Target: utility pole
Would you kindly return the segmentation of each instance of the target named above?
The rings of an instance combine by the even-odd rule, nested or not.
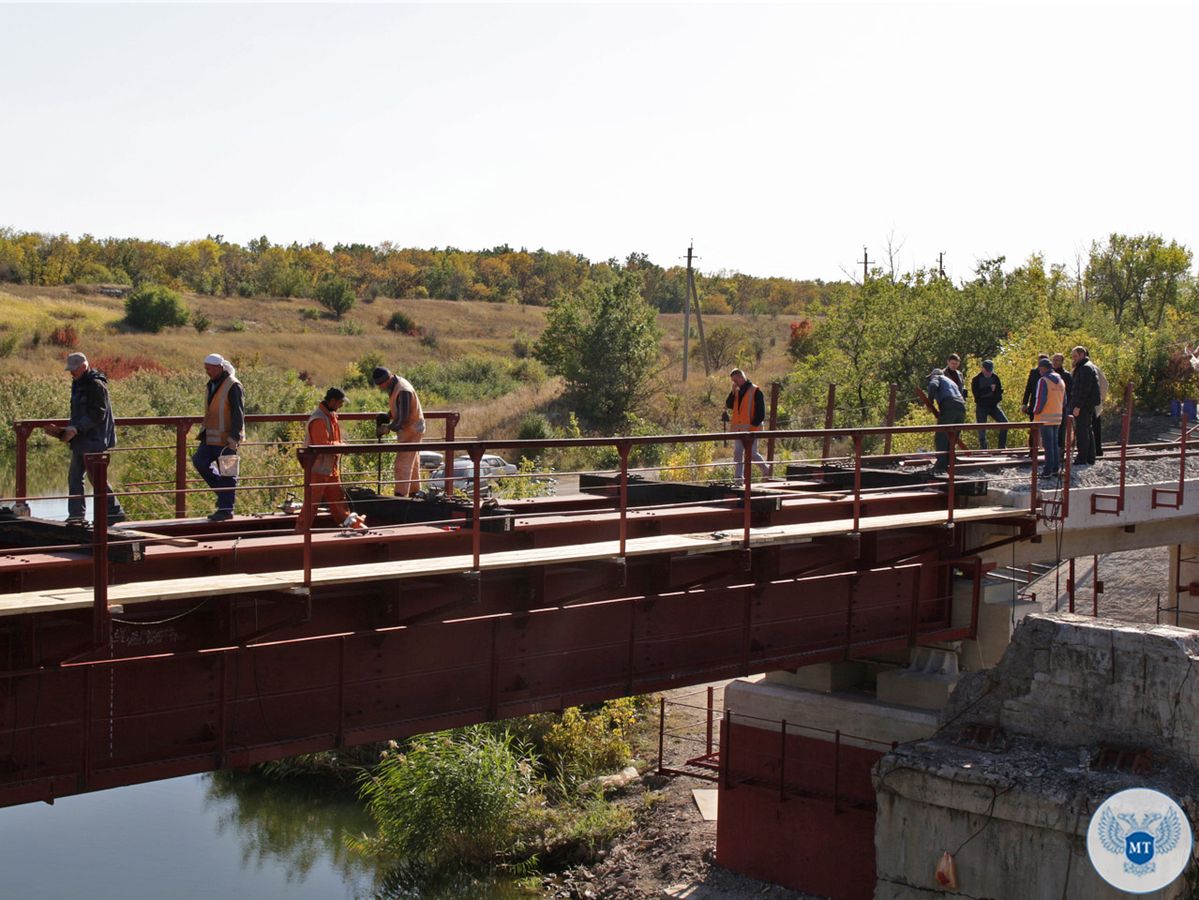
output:
[[[700,342],[701,356],[704,364],[705,376],[711,376],[710,368],[706,350],[706,341],[702,316],[702,307],[699,301],[695,281],[693,265],[693,259],[698,258],[693,256],[693,241],[687,252],[687,270],[688,292],[694,302]]]
[[[869,259],[866,246],[864,244],[863,249],[863,260],[860,261],[863,267],[863,284],[865,284],[869,276]]]
[[[684,312],[683,357],[682,379],[684,383],[687,381],[689,368],[689,341],[691,298],[690,282],[691,278],[692,249],[690,245],[687,252],[687,275],[688,283],[685,289]]]
[[[942,280],[946,277],[943,263],[944,251],[941,251],[938,256],[938,268],[939,276]]]

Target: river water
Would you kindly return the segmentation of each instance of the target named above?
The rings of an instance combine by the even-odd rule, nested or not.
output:
[[[506,878],[424,887],[396,887],[372,862],[347,849],[345,839],[372,829],[364,809],[351,795],[316,789],[302,781],[277,782],[251,774],[221,772],[171,779],[59,799],[52,805],[34,803],[0,810],[0,899],[45,900],[86,897],[90,900],[213,900],[236,897],[252,900],[323,900],[433,897],[507,900],[521,894]],[[31,452],[28,489],[32,495],[65,493],[66,461]],[[30,500],[32,515],[52,519],[66,518],[66,499]],[[12,497],[14,468],[12,451],[0,451],[0,497]]]

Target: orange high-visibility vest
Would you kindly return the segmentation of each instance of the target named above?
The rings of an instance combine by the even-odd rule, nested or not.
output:
[[[418,422],[423,419],[423,411],[417,394],[412,384],[401,376],[395,375],[395,384],[389,395],[389,411],[392,423],[399,425],[398,432],[402,441],[404,433],[409,431]],[[398,419],[400,394],[405,391],[411,393],[411,399],[407,418],[402,423]]]
[[[1034,415],[1034,422],[1045,424],[1061,424],[1065,398],[1065,388],[1064,381],[1059,377],[1056,383],[1042,376],[1041,381],[1045,383],[1047,390],[1046,401],[1043,409]]]
[[[342,444],[342,439],[339,420],[334,412],[325,408],[322,404],[317,407],[307,420],[305,438],[303,446],[308,447],[315,445]],[[312,468],[312,472],[323,475],[337,475],[339,458],[337,454],[320,454],[315,458]]]
[[[734,428],[743,427],[751,431],[757,431],[761,429],[760,425],[751,425],[756,403],[756,398],[758,387],[750,382],[749,389],[742,394],[740,387],[735,387],[733,391],[733,406],[730,423]]]
[[[228,375],[214,392],[206,410],[203,422],[205,433],[205,444],[215,446],[224,446],[230,438],[229,430],[231,426],[232,414],[229,393],[233,384],[241,384],[234,378]],[[245,437],[244,429],[234,438],[241,442]]]

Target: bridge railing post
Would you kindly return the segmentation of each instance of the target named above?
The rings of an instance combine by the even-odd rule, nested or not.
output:
[[[485,448],[480,444],[476,443],[471,445],[468,452],[473,466],[472,533],[472,568],[475,572],[479,571],[481,551],[481,458]]]
[[[175,423],[175,514],[177,518],[185,518],[187,511],[187,437],[190,431],[191,425],[190,421],[180,421]]]
[[[853,437],[854,459],[854,467],[853,520],[853,530],[856,534],[860,529],[862,474],[862,463],[863,441],[862,435],[855,433]]]
[[[30,512],[27,500],[27,462],[28,440],[33,427],[17,421],[14,425],[14,433],[16,441],[15,478],[15,498],[14,511],[19,515],[28,516]]]
[[[1038,508],[1037,482],[1038,470],[1038,463],[1037,454],[1039,442],[1039,427],[1034,421],[1029,427],[1029,454],[1031,463],[1030,482],[1030,512],[1035,514]]]
[[[752,492],[753,470],[754,466],[752,457],[756,433],[747,431],[738,435],[742,445],[743,511],[743,546],[745,550],[749,550],[752,521]]]
[[[886,428],[890,429],[894,427],[896,414],[897,392],[897,384],[891,383],[889,387],[889,396],[885,424]],[[891,455],[893,434],[889,431],[885,434],[883,455],[887,456]]]
[[[445,456],[444,467],[445,476],[444,485],[444,494],[447,499],[452,499],[454,495],[454,480],[453,476],[454,468],[453,451],[449,450]],[[455,412],[448,414],[445,420],[445,440],[449,442],[454,440],[459,415]]]
[[[111,636],[111,619],[108,601],[109,564],[108,557],[108,489],[107,485],[109,457],[107,453],[86,455],[85,466],[89,471],[93,486],[93,533],[92,538],[94,599],[93,608],[93,638],[96,647],[107,647]]]
[[[947,497],[947,524],[952,526],[954,519],[956,477],[956,449],[959,433],[958,429],[950,428],[946,436],[948,440]]]
[[[778,382],[771,382],[769,415],[768,420],[768,429],[771,434],[767,439],[766,456],[772,477],[774,475],[775,447],[775,438],[773,432],[777,430],[778,425],[777,412],[781,386]]]
[[[835,413],[836,383],[829,383],[827,396],[824,426],[825,433],[823,436],[821,465],[827,465],[831,450],[831,430],[833,426]]]
[[[314,455],[311,448],[301,448],[298,453],[303,472],[303,503],[301,516],[304,523],[303,534],[303,583],[306,588],[311,588],[312,580],[312,528],[315,517],[315,512],[311,474],[314,461]]]
[[[628,462],[632,444],[626,440],[616,442],[616,448],[620,462],[619,509],[619,556],[623,558],[626,554],[627,536],[628,482]]]

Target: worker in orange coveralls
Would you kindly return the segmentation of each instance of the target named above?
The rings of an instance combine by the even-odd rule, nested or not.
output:
[[[365,517],[349,511],[340,481],[339,468],[339,455],[331,453],[316,455],[310,472],[311,492],[311,503],[303,508],[297,522],[296,531],[301,532],[310,527],[314,518],[317,504],[323,502],[327,505],[334,519],[344,528],[363,529],[367,527]],[[337,412],[345,402],[345,393],[338,388],[330,387],[324,398],[307,420],[304,447],[343,443]]]

